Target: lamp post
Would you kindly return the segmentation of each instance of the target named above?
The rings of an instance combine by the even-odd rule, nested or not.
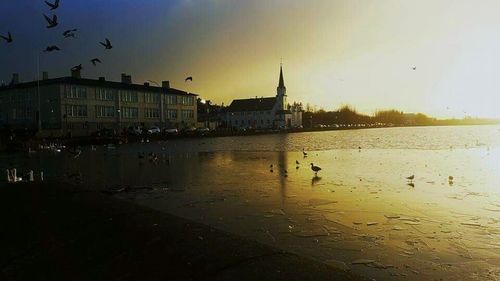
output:
[[[40,53],[37,53],[37,99],[38,107],[37,105],[38,111],[38,118],[37,123],[38,133],[41,133],[42,127],[41,113],[41,109],[40,84]]]

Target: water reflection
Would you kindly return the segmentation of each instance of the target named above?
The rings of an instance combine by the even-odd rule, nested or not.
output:
[[[311,180],[311,185],[313,186],[319,182],[322,178],[318,176],[313,176]]]
[[[379,280],[401,280],[408,279],[433,280],[441,278],[464,279],[475,271],[479,279],[488,280],[485,276],[489,270],[495,274],[500,256],[497,240],[500,230],[499,212],[500,150],[497,146],[449,150],[446,143],[435,144],[446,148],[439,150],[422,149],[418,140],[401,138],[401,129],[391,130],[383,141],[391,144],[381,149],[373,149],[374,137],[383,134],[377,130],[307,134],[279,135],[241,138],[243,149],[239,149],[233,138],[197,141],[192,140],[118,146],[115,150],[99,146],[95,151],[85,147],[79,159],[74,159],[71,154],[38,152],[31,155],[0,155],[0,169],[15,167],[19,170],[44,170],[47,177],[68,179],[70,175],[79,175],[84,185],[101,189],[125,185],[145,192],[121,192],[116,196],[194,220],[321,260],[339,260],[351,266],[354,271],[363,273]],[[352,136],[354,148],[315,151],[312,146],[330,147],[331,143],[319,143],[336,139],[334,145],[339,144],[339,139],[347,145],[346,135]],[[479,143],[492,143],[491,132],[479,133],[477,128],[473,128],[461,139],[467,141],[470,135],[487,135]],[[428,140],[446,140],[441,136],[431,136],[438,130],[434,128],[427,131],[419,129],[419,135]],[[138,153],[152,153],[158,154],[159,161],[153,162],[138,159]],[[351,261],[361,259],[377,261],[368,265],[351,265]],[[320,178],[309,167],[311,162],[323,168]],[[406,142],[406,146],[420,149],[387,149],[397,144],[401,146]],[[416,175],[413,182],[406,182],[410,171]],[[445,178],[453,174],[453,189]],[[457,145],[458,139],[453,139],[454,147],[464,147],[464,143]],[[308,158],[303,158],[302,147],[306,147]],[[449,134],[449,128],[443,128],[442,135]],[[183,148],[188,145],[192,147],[191,151]],[[221,150],[221,144],[227,145]],[[402,188],[408,184],[411,188]]]

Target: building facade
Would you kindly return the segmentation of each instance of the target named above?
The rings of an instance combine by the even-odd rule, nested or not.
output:
[[[228,127],[240,129],[273,129],[296,128],[302,126],[302,104],[298,103],[294,103],[291,105],[287,103],[287,98],[282,66],[280,72],[279,81],[277,89],[277,95],[274,97],[266,97],[234,100],[228,108],[226,115],[226,123]]]
[[[151,126],[183,128],[196,126],[197,115],[196,100],[197,95],[176,89],[171,88],[168,81],[164,81],[161,87],[147,84],[132,84],[131,76],[123,74],[121,82],[107,81],[102,77],[97,80],[81,78],[79,73],[72,73],[71,77],[48,79],[48,75],[44,74],[44,80],[23,83],[19,83],[17,74],[10,85],[0,87],[0,126],[7,126],[17,129],[28,129],[37,130],[45,136],[58,136],[62,135],[83,136],[92,134],[103,129],[109,129],[120,132],[132,126],[141,126],[147,128]]]

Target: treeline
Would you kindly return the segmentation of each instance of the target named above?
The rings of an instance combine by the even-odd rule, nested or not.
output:
[[[303,113],[303,127],[335,126],[418,126],[441,125],[462,125],[485,124],[498,124],[500,120],[486,119],[476,119],[472,118],[439,120],[420,113],[406,113],[396,110],[382,110],[375,112],[373,116],[359,113],[353,108],[346,105],[335,111],[326,111],[321,109],[316,111],[311,110],[310,107],[306,107],[306,112]]]

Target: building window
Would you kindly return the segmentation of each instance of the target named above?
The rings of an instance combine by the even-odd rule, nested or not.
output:
[[[66,93],[65,97],[67,98],[80,99],[86,99],[87,97],[87,92],[85,87],[73,86],[69,86],[67,87],[66,88]]]
[[[99,100],[106,100],[110,101],[115,99],[115,91],[110,89],[97,88],[96,91],[96,99]]]
[[[66,113],[67,117],[87,117],[87,106],[85,105],[66,105]]]
[[[183,96],[182,99],[182,105],[194,105],[194,97],[190,96]]]
[[[166,112],[167,119],[177,119],[178,112],[179,111],[175,110],[168,109]]]
[[[145,103],[154,103],[158,104],[160,101],[160,95],[156,93],[145,93]]]
[[[115,107],[111,106],[96,106],[96,117],[114,117],[115,115]]]
[[[121,114],[122,118],[130,118],[130,119],[134,118],[138,118],[138,108],[134,107],[122,107],[121,110]]]
[[[168,105],[176,105],[177,103],[177,96],[173,95],[167,95],[166,97],[166,101]]]
[[[194,119],[194,110],[182,110],[182,119]]]
[[[138,102],[138,96],[137,92],[134,91],[122,90],[120,94],[121,101],[126,102]]]
[[[144,114],[145,112],[145,118],[159,118],[160,116],[160,110],[157,108],[146,108]]]

